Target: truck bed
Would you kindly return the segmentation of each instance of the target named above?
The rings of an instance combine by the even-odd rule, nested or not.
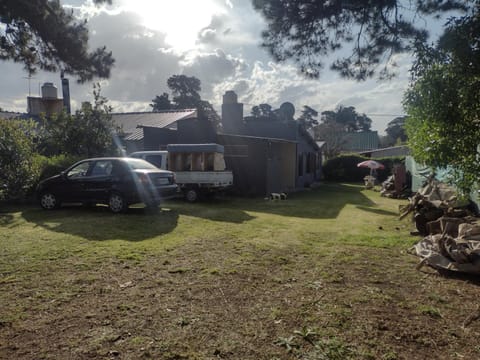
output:
[[[176,176],[176,181],[178,185],[182,187],[190,185],[196,185],[200,187],[218,188],[222,188],[230,186],[233,184],[233,173],[230,171],[186,171],[184,172],[175,172]]]

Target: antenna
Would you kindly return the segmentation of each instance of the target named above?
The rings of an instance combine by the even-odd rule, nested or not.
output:
[[[28,77],[23,77],[23,79],[28,79],[28,84],[29,96],[31,96],[31,80],[33,79],[37,79],[33,77],[29,74]]]

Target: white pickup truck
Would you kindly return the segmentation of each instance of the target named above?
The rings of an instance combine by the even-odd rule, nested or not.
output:
[[[134,152],[128,156],[145,159],[161,169],[167,169],[176,173],[176,182],[180,189],[184,194],[186,200],[190,202],[194,202],[198,200],[200,196],[208,196],[225,190],[233,185],[233,175],[231,171],[225,170],[225,163],[223,155],[224,149],[222,145],[216,144],[172,144],[167,146],[167,151],[146,151]]]

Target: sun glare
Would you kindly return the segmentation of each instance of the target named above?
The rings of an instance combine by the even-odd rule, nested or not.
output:
[[[213,15],[222,10],[211,0],[125,0],[123,3],[126,10],[137,13],[143,21],[143,25],[150,29],[160,31],[166,34],[166,40],[174,49],[181,50],[188,50],[194,48],[198,32],[203,28],[209,25]]]

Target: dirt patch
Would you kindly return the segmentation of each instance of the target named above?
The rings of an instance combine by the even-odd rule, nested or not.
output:
[[[323,257],[292,247],[277,249],[262,249],[252,245],[199,239],[165,254],[132,261],[111,258],[94,267],[73,258],[60,262],[52,261],[49,272],[31,273],[20,281],[14,279],[0,283],[4,301],[0,326],[0,357],[26,359],[92,358],[119,359],[360,359],[426,359],[478,358],[480,354],[476,339],[480,332],[480,321],[473,321],[466,327],[462,326],[465,320],[477,310],[478,286],[469,279],[443,277],[434,272],[428,273],[414,271],[416,259],[399,249],[374,249],[362,247],[347,247],[340,252],[332,248],[332,252]]]

